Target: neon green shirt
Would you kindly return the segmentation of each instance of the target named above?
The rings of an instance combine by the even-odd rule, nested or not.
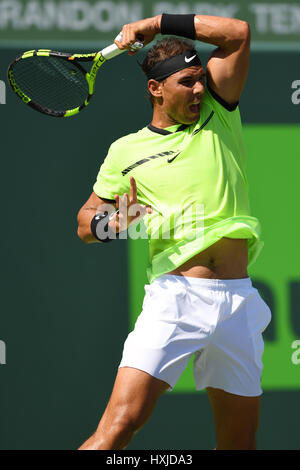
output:
[[[238,106],[231,112],[222,105],[212,91],[206,89],[202,104],[199,122],[188,126],[177,125],[164,129],[157,129],[150,125],[137,132],[121,138],[112,144],[99,172],[93,190],[102,199],[114,199],[115,194],[121,195],[130,191],[130,175],[136,179],[139,203],[153,207],[153,214],[145,216],[143,220],[149,240],[149,266],[147,272],[150,283],[157,277],[174,269],[198,253],[206,249],[223,237],[248,239],[248,266],[254,263],[263,245],[260,239],[260,225],[258,219],[250,215],[245,152],[243,143],[241,121]]]

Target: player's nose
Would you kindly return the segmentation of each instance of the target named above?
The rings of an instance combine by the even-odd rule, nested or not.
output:
[[[201,81],[197,81],[194,86],[194,90],[193,90],[195,95],[201,95],[203,94],[205,90],[205,86],[203,82]]]

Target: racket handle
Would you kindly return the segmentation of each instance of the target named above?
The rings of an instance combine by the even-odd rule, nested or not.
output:
[[[107,60],[111,59],[126,51],[128,49],[119,49],[117,45],[113,43],[109,46],[105,48],[101,51],[102,56]],[[134,51],[141,49],[144,46],[142,42],[138,41],[133,44],[132,49]],[[120,41],[122,38],[122,33],[120,32],[118,36],[117,35],[116,40]]]

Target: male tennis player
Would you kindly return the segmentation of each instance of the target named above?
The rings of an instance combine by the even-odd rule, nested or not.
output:
[[[91,195],[78,214],[78,235],[86,243],[112,241],[116,232],[124,233],[124,223],[129,232],[138,216],[143,216],[149,233],[150,263],[143,309],[133,330],[127,338],[110,400],[95,432],[79,449],[124,449],[150,416],[157,400],[165,391],[174,387],[190,358],[194,354],[194,376],[197,389],[206,389],[213,409],[218,449],[255,449],[259,414],[263,344],[262,333],[270,320],[270,310],[253,286],[247,272],[248,264],[255,260],[262,245],[259,239],[259,221],[250,215],[241,123],[238,102],[246,80],[249,61],[250,32],[248,24],[240,20],[212,16],[164,14],[124,26],[122,43],[116,42],[120,48],[128,48],[139,37],[147,44],[159,33],[203,41],[217,46],[204,70],[193,43],[176,38],[165,38],[150,49],[142,65],[148,80],[148,87],[153,108],[153,121],[140,131],[122,138],[113,143],[99,173]],[[114,214],[103,210],[111,200],[120,211]],[[140,212],[129,215],[129,211],[135,204]],[[106,233],[100,230],[105,222]],[[123,209],[128,204],[128,213]]]

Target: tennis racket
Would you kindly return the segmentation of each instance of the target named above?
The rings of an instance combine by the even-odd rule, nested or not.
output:
[[[113,44],[100,51],[86,54],[75,54],[55,51],[47,49],[30,50],[20,55],[8,66],[8,79],[13,91],[22,101],[33,109],[47,115],[55,117],[68,117],[76,115],[88,105],[94,93],[96,77],[100,67],[108,60],[117,56],[125,51]],[[143,43],[138,41],[132,45],[131,50],[136,51],[143,47]],[[84,68],[83,63],[93,63],[89,71]],[[122,37],[122,32],[115,38],[120,41]]]

